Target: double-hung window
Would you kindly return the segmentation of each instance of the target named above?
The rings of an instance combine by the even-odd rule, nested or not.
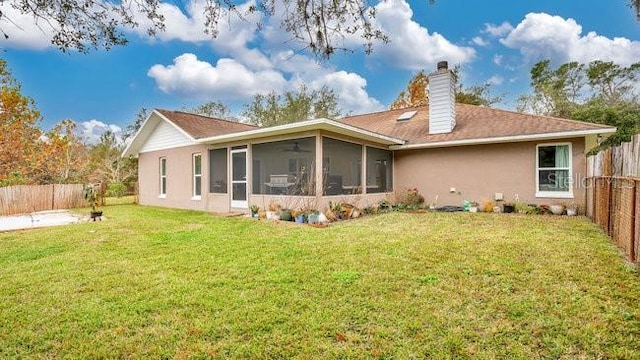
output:
[[[536,160],[537,164],[536,175],[536,197],[563,198],[573,198],[572,183],[572,152],[570,143],[563,143],[561,144],[542,144],[537,146],[537,155]]]
[[[167,187],[167,162],[165,157],[161,157],[159,161],[159,176],[160,180],[159,189],[159,196],[160,198],[164,198],[166,197]]]
[[[199,152],[193,155],[192,167],[193,179],[193,198],[191,199],[197,200],[201,199],[202,191],[202,156]]]

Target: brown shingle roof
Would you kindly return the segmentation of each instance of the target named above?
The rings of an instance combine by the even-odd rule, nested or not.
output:
[[[389,136],[405,140],[409,144],[415,144],[489,138],[556,133],[588,130],[613,129],[608,126],[552,117],[525,114],[502,110],[466,104],[456,104],[456,124],[454,130],[450,133],[429,135],[429,112],[428,105],[414,108],[384,111],[376,113],[352,116],[338,120],[344,123]],[[418,111],[410,120],[402,121],[396,119],[405,111]]]
[[[161,114],[195,139],[198,139],[256,129],[256,126],[232,121],[208,117],[179,111],[174,111],[155,109]]]

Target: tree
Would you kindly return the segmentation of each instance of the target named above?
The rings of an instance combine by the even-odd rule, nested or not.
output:
[[[40,184],[65,183],[82,183],[86,182],[88,171],[88,153],[87,148],[78,137],[76,133],[77,124],[73,121],[69,119],[65,119],[54,126],[51,130],[46,133],[40,141],[37,165],[33,167],[33,171],[30,177]]]
[[[612,62],[594,61],[588,64],[582,64],[574,62],[562,64],[553,70],[548,59],[537,63],[532,67],[531,76],[532,93],[520,96],[518,111],[526,111],[542,115],[549,115],[608,125],[617,127],[617,132],[603,143],[604,147],[629,140],[632,135],[640,132],[640,102],[636,87],[637,81],[640,77],[640,63],[632,64],[626,67],[621,66]]]
[[[102,134],[98,143],[91,147],[90,153],[92,168],[91,181],[95,182],[114,183],[122,183],[135,180],[137,173],[137,160],[134,158],[123,158],[121,155],[125,147],[124,142],[119,139],[113,131],[107,131]]]
[[[236,121],[237,119],[233,118],[230,110],[227,105],[220,101],[212,101],[200,105],[191,109],[184,109],[189,112],[200,115],[216,118]]]
[[[634,134],[640,133],[640,103],[636,102],[623,102],[616,104],[608,105],[601,100],[592,100],[581,106],[571,115],[573,119],[589,122],[614,126],[617,128],[616,133],[610,136],[603,142],[599,146],[596,151],[612,146],[616,146],[623,142],[628,142]]]
[[[34,158],[37,153],[37,145],[41,132],[38,126],[40,115],[36,109],[34,100],[21,94],[21,86],[13,77],[4,60],[0,59],[0,150],[0,180],[6,185],[29,182],[28,173],[33,166]]]
[[[400,92],[398,96],[391,106],[390,109],[399,109],[428,105],[428,85],[429,81],[428,77],[422,69],[418,73],[411,78],[406,88]]]
[[[466,104],[489,107],[491,107],[495,104],[500,102],[503,100],[503,96],[499,95],[493,95],[490,82],[480,85],[476,85],[464,88],[460,84],[456,92],[456,102]]]
[[[142,126],[145,120],[149,117],[150,113],[147,109],[143,107],[139,110],[134,119],[132,123],[127,126],[123,134],[123,139],[126,143],[126,141],[134,136]]]
[[[390,108],[393,109],[400,109],[428,105],[429,93],[428,89],[429,79],[424,70],[420,70],[409,82],[406,89],[402,90]],[[456,82],[456,102],[474,105],[480,105],[490,107],[496,103],[502,101],[502,96],[493,96],[491,92],[491,84],[476,85],[469,87],[463,87],[462,83],[458,81],[460,69],[457,65],[452,71]]]
[[[234,1],[214,0],[198,3],[196,11],[203,14],[203,25],[204,33],[214,38],[218,35],[219,22],[232,23],[230,17],[236,17],[245,22],[254,21],[257,30],[264,28],[264,22],[270,19],[279,22],[280,28],[302,43],[310,51],[319,57],[328,58],[339,48],[345,37],[359,36],[366,51],[370,52],[375,41],[388,41],[388,36],[374,26],[375,8],[366,1],[352,0],[324,0],[308,1],[286,0],[259,0],[247,6],[238,5]],[[161,7],[171,4],[161,0],[137,0],[114,2],[108,2],[97,0],[53,0],[49,1],[31,0],[6,0],[10,5],[24,14],[32,15],[37,23],[53,33],[52,43],[62,51],[75,50],[82,52],[100,48],[109,49],[113,46],[127,45],[126,31],[140,26],[148,35],[153,36],[165,29],[165,19]],[[12,22],[6,13],[0,13],[0,20]],[[176,7],[183,8],[184,4],[177,2]],[[251,16],[259,12],[263,16]],[[3,31],[5,37],[9,36]]]
[[[309,91],[305,86],[301,86],[296,92],[288,91],[282,95],[272,92],[265,95],[258,94],[254,96],[252,102],[246,105],[243,112],[243,116],[247,118],[250,123],[260,126],[273,126],[291,123],[312,118],[336,118],[340,116],[341,112],[337,103],[337,97],[333,91],[325,86],[317,90]]]
[[[640,62],[633,64],[626,68],[611,62],[605,62],[597,60],[590,63],[586,70],[589,85],[593,90],[595,98],[602,101],[606,104],[613,105],[624,102],[633,102],[637,100],[638,94],[634,92],[634,87],[640,79]]]
[[[576,104],[581,101],[582,91],[586,82],[585,83],[584,65],[576,62],[571,62],[563,64],[556,69],[551,69],[549,60],[542,60],[534,65],[530,71],[531,77],[531,85],[533,89],[533,94],[521,96],[518,100],[518,111],[531,112],[543,115],[569,118],[571,114],[576,108]]]

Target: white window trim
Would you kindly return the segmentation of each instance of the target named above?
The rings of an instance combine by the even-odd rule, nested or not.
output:
[[[192,155],[192,196],[191,200],[201,200],[202,198],[202,184],[203,186],[202,179],[202,154],[200,153],[195,153],[193,154]],[[195,165],[196,157],[200,157],[200,173],[198,174],[195,173],[196,166]],[[195,195],[196,189],[196,179],[200,177],[200,195]]]
[[[166,198],[166,187],[167,173],[166,175],[167,169],[167,162],[166,157],[160,157],[159,160],[159,195],[158,197],[162,199]],[[163,176],[162,171],[162,165],[164,160],[164,163],[165,173]],[[164,178],[165,186],[165,192],[163,193],[163,180]]]
[[[572,199],[574,198],[573,189],[573,161],[572,142],[561,142],[559,143],[541,143],[536,146],[536,160],[535,183],[536,189],[535,198],[549,198]],[[539,168],[539,147],[548,147],[550,146],[568,146],[569,158],[569,164],[568,168]],[[539,191],[539,170],[548,170],[550,169],[564,169],[568,170],[569,180],[569,191]]]

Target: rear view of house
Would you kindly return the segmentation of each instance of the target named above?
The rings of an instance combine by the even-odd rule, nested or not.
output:
[[[279,126],[264,128],[176,111],[154,110],[122,155],[139,157],[140,204],[223,212],[247,212],[251,203],[264,207],[274,200],[285,206],[306,199],[322,209],[330,200],[356,203],[361,206],[375,203],[407,188],[416,188],[430,200],[438,198],[438,205],[459,205],[462,201],[501,198],[539,204],[568,201],[583,204],[585,200],[586,153],[597,144],[600,138],[616,131],[612,127],[557,118],[530,115],[477,106],[455,103],[454,77],[443,61],[430,76],[430,102],[428,106],[347,117],[339,120],[315,119]]]

